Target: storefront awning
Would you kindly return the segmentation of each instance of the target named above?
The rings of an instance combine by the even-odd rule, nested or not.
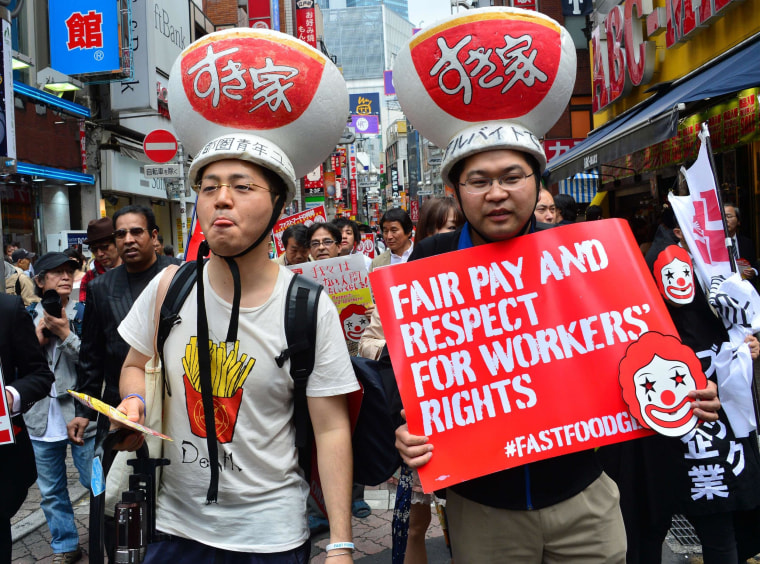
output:
[[[598,175],[596,171],[590,171],[587,173],[576,173],[573,177],[559,181],[559,194],[567,194],[573,197],[577,203],[590,203],[596,194],[598,185]]]
[[[667,89],[662,89],[634,110],[611,121],[591,133],[588,138],[560,156],[553,159],[547,169],[550,183],[569,178],[578,173],[625,156],[676,135],[679,115],[678,110],[679,104],[723,95],[760,85],[760,40],[756,36],[749,44],[700,72]]]

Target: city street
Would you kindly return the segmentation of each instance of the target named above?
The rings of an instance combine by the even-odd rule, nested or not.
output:
[[[386,485],[365,489],[365,499],[372,509],[372,514],[366,519],[353,518],[353,532],[356,548],[355,559],[367,564],[386,564],[391,562],[391,527],[393,502],[395,498]],[[35,484],[30,490],[23,507],[13,519],[13,564],[51,563],[53,556],[49,543],[50,535],[39,504],[39,492]],[[81,563],[89,563],[87,554],[89,497],[78,481],[76,472],[69,456],[69,490],[72,494],[80,538],[80,545],[85,553]],[[684,546],[674,537],[672,529],[663,547],[663,564],[702,564],[702,559],[698,547],[688,544]],[[432,564],[449,564],[450,558],[438,520],[434,518],[427,534],[428,561]],[[324,549],[328,542],[327,533],[313,537],[311,564],[321,564],[325,562]],[[693,531],[685,531],[686,537],[693,535]],[[752,559],[749,563],[760,563],[760,559]]]

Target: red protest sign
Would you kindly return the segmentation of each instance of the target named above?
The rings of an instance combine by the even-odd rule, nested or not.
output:
[[[555,228],[499,243],[476,247],[374,271],[370,276],[411,433],[428,436],[435,449],[431,461],[419,470],[425,492],[519,465],[651,434],[635,421],[624,402],[618,380],[618,366],[628,347],[648,330],[676,336],[675,329],[626,221],[614,219]]]
[[[374,233],[362,233],[361,237],[361,241],[360,245],[357,250],[370,258],[375,258],[375,237]]]
[[[13,431],[12,421],[10,415],[10,406],[7,405],[4,381],[3,379],[2,366],[0,366],[0,445],[7,444],[11,444],[15,442],[15,437]]]
[[[282,232],[289,226],[301,223],[308,227],[315,222],[319,222],[323,223],[327,221],[324,206],[321,205],[280,219],[274,226],[272,232],[278,256],[283,253],[285,249],[282,243]]]

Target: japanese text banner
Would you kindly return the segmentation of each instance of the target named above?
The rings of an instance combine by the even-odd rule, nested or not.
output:
[[[557,228],[499,243],[476,247],[374,271],[370,277],[411,433],[428,436],[435,448],[431,461],[419,469],[422,485],[427,492],[511,467],[651,434],[636,423],[623,402],[617,368],[628,346],[648,330],[678,336],[626,221],[614,219]]]

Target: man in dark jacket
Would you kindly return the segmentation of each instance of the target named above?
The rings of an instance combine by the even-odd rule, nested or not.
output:
[[[120,209],[114,215],[114,237],[122,261],[121,265],[94,279],[89,285],[85,308],[77,385],[76,390],[98,398],[113,406],[118,405],[121,400],[118,387],[121,368],[129,349],[116,330],[136,299],[152,278],[168,265],[176,263],[176,258],[156,255],[154,244],[158,233],[153,212],[147,207],[132,205]],[[77,444],[83,444],[83,435],[89,421],[95,418],[95,412],[79,403],[76,407],[76,416],[68,425],[69,438]],[[108,418],[102,417],[99,422],[98,437],[102,438],[108,428]],[[105,380],[105,389],[101,392]]]
[[[49,393],[54,380],[36,336],[31,318],[25,310],[22,299],[0,293],[0,345],[0,375],[5,385],[5,398],[12,420],[12,432],[15,436],[15,443],[0,446],[0,458],[3,462],[0,466],[0,561],[10,563],[12,550],[11,527],[10,521],[25,499],[29,488],[37,478],[33,449],[21,414]]]

